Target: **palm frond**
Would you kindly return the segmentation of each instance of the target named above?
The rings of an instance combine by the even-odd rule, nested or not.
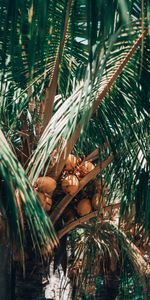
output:
[[[129,61],[138,47],[138,42],[136,47],[136,42],[141,39],[134,40],[132,49],[131,41],[124,40],[124,48],[122,52],[120,49],[120,42],[118,48],[114,46],[114,51],[111,53],[109,48],[107,52],[111,54],[108,56],[108,62],[104,61],[95,79],[93,84],[88,76],[88,69],[87,72],[87,79],[85,83],[76,88],[74,93],[64,102],[62,104],[62,100],[60,97],[59,104],[59,109],[57,109],[57,113],[54,114],[50,122],[44,132],[39,142],[36,150],[31,160],[28,170],[30,174],[30,179],[34,181],[38,175],[39,175],[53,150],[59,145],[62,151],[65,147],[71,135],[73,136],[76,129],[76,124],[80,119],[80,132],[83,128],[84,124],[86,124],[89,119],[89,114],[91,117],[91,111],[94,112],[98,105],[103,99],[106,94],[112,86],[116,84],[116,80],[123,68],[127,65]],[[122,38],[126,32],[128,39],[128,35],[126,31],[122,31],[124,32],[117,38],[123,43]],[[134,112],[130,117],[130,122],[132,116],[134,119]],[[127,60],[123,57],[129,56]],[[131,70],[131,65],[127,67]],[[33,166],[34,161],[34,166],[31,170],[31,165]],[[127,81],[127,85],[131,84]],[[135,107],[137,105],[135,100]],[[105,63],[106,67],[104,72]],[[121,71],[117,73],[119,69]],[[125,80],[123,84],[126,84]],[[130,87],[128,86],[128,92]],[[135,26],[136,30],[138,28]],[[126,98],[126,103],[128,100]],[[132,107],[133,111],[135,109]],[[111,101],[109,104],[111,105]],[[101,57],[100,62],[101,64]],[[124,107],[125,110],[125,104]]]
[[[49,218],[45,214],[39,203],[33,190],[26,177],[23,169],[7,143],[2,131],[0,133],[0,163],[1,189],[1,194],[0,205],[3,213],[7,220],[9,227],[9,232],[12,243],[14,242],[18,245],[18,249],[23,249],[25,241],[25,223],[27,225],[33,245],[36,250],[40,252],[42,248],[46,248],[47,252],[52,252],[52,251],[58,242],[56,234],[51,222]]]
[[[76,285],[76,296],[81,292],[88,290],[89,283],[96,288],[96,284],[98,276],[103,276],[105,282],[110,278],[112,273],[112,281],[120,276],[120,267],[123,272],[127,267],[127,260],[130,266],[130,270],[133,276],[140,280],[145,290],[145,295],[148,291],[148,288],[145,276],[148,265],[142,256],[140,252],[136,246],[128,240],[127,236],[120,230],[111,221],[107,221],[103,223],[97,222],[91,222],[84,225],[75,231],[73,231],[70,237],[70,247],[72,247],[71,241],[73,237],[73,240],[77,243],[74,243],[74,249],[70,248],[71,254],[69,259],[70,261],[70,265],[68,275],[70,278],[73,286]]]

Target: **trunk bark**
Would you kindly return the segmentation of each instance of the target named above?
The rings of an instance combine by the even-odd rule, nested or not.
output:
[[[10,252],[10,247],[7,243],[6,245],[4,244],[5,245],[0,245],[0,300],[11,300],[11,273]]]
[[[44,300],[45,298],[44,291],[42,283],[43,273],[43,267],[42,263],[33,256],[31,258],[26,261],[25,268],[25,274],[23,274],[23,270],[21,265],[18,262],[16,265],[16,279],[15,296],[15,300]]]
[[[8,237],[6,227],[6,222],[1,213],[0,211],[0,300],[11,300],[11,251],[10,246],[8,242]]]

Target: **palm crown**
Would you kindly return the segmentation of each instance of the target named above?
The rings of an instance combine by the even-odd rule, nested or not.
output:
[[[30,230],[33,243],[40,248],[44,245],[51,251],[57,243],[57,237],[49,217],[45,214],[38,201],[32,187],[39,176],[47,173],[48,167],[53,157],[53,151],[57,149],[57,162],[49,171],[49,175],[58,180],[63,169],[68,155],[72,151],[84,157],[96,152],[95,161],[95,170],[81,182],[80,190],[97,176],[104,177],[107,184],[110,188],[108,201],[119,196],[121,201],[120,214],[123,215],[128,204],[131,208],[135,205],[136,209],[135,222],[143,222],[145,230],[149,232],[150,228],[150,209],[148,200],[149,162],[148,104],[149,94],[148,75],[149,77],[148,18],[148,3],[144,1],[94,1],[77,0],[49,1],[39,1],[15,1],[12,6],[11,1],[2,1],[1,8],[1,32],[0,36],[1,50],[1,105],[0,109],[1,121],[0,157],[1,183],[4,187],[5,201],[1,200],[2,210],[6,216],[13,239],[23,246],[24,236],[24,217]],[[56,202],[51,214],[53,225],[60,218],[65,209],[72,201],[75,195],[66,195],[60,202]],[[19,200],[17,201],[15,193],[19,189]]]

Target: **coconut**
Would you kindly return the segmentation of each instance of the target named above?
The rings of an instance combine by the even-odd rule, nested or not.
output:
[[[45,194],[41,192],[38,192],[38,197],[42,206],[43,206],[45,199]]]
[[[46,176],[44,177],[39,177],[36,182],[35,184],[35,188],[36,186],[38,190],[40,192],[46,193],[50,193],[54,191],[56,187],[56,182],[53,178]]]
[[[77,211],[79,215],[79,216],[83,216],[90,213],[92,210],[92,208],[90,200],[88,198],[84,198],[78,202],[77,207]]]
[[[50,198],[47,194],[45,198],[45,203],[44,207],[43,207],[45,211],[50,211],[50,210],[52,206],[52,198]]]
[[[87,161],[84,162],[79,166],[80,176],[83,177],[92,171],[95,167],[91,162]]]
[[[74,175],[80,180],[80,173],[78,169],[75,169],[74,171]]]
[[[98,209],[98,208],[100,204],[100,195],[101,194],[98,193],[94,194],[94,195],[92,199],[92,206],[94,209]]]
[[[49,195],[39,192],[38,195],[41,205],[45,211],[49,211],[51,208],[52,204],[52,200],[49,196]]]
[[[69,155],[66,161],[65,168],[67,171],[71,171],[72,170],[76,167],[77,163],[77,159],[74,155],[70,154]]]
[[[62,181],[62,185],[61,183],[62,189],[64,192],[69,194],[72,195],[77,192],[77,191],[79,187],[79,182],[78,178],[74,175],[67,175]]]

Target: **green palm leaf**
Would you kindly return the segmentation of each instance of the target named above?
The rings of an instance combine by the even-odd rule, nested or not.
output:
[[[140,252],[136,246],[132,243],[130,241],[125,234],[125,233],[118,229],[114,223],[110,221],[105,221],[103,222],[89,222],[84,225],[80,225],[80,229],[73,231],[70,235],[70,253],[71,253],[69,258],[70,262],[69,269],[74,270],[74,278],[71,277],[73,285],[76,284],[76,296],[84,290],[90,283],[96,285],[96,278],[101,275],[107,280],[112,271],[112,277],[116,280],[120,273],[119,269],[120,267],[123,274],[128,267],[127,262],[129,262],[130,267],[130,271],[133,277],[141,280],[146,293],[147,289],[145,273],[147,269],[148,265],[142,256]],[[76,242],[72,244],[72,239]]]
[[[25,231],[26,223],[30,234],[33,246],[36,250],[41,251],[42,247],[46,249],[51,252],[58,243],[55,231],[50,220],[46,215],[39,203],[33,190],[26,177],[23,169],[7,143],[4,136],[1,130],[0,137],[0,164],[1,186],[2,186],[0,203],[1,209],[3,213],[7,220],[9,227],[9,232],[12,242],[17,244],[20,249],[24,248],[25,238]]]
[[[60,142],[62,151],[66,146],[67,142],[72,134],[73,135],[76,129],[76,125],[80,120],[80,127],[83,128],[84,124],[86,124],[92,111],[94,112],[97,105],[94,99],[99,99],[99,94],[102,99],[97,101],[101,102],[103,99],[103,92],[105,96],[110,87],[117,84],[116,80],[119,74],[117,75],[118,70],[120,67],[120,61],[124,63],[124,56],[128,54],[132,50],[131,41],[129,40],[127,41],[120,38],[125,36],[124,35],[128,38],[127,32],[123,30],[123,32],[120,36],[116,42],[116,45],[110,45],[110,49],[108,49],[108,53],[107,64],[105,60],[101,67],[101,56],[100,59],[100,69],[96,70],[95,79],[92,83],[88,75],[89,74],[87,69],[87,78],[84,84],[77,85],[77,86],[71,96],[63,102],[62,99],[57,97],[55,104],[57,109],[44,132],[37,146],[37,148],[31,160],[28,170],[29,173],[31,169],[30,179],[34,181],[38,176],[42,170],[50,155],[55,148]],[[126,116],[130,118],[130,122],[135,122],[134,110],[137,104],[135,100],[135,104],[134,108],[130,106],[130,109],[133,113],[129,116],[126,110]],[[132,73],[132,64],[128,65],[128,59],[124,67],[126,66],[131,78],[136,75]],[[127,79],[124,83],[129,93],[130,86],[130,82],[127,77]],[[127,109],[124,102],[123,110],[128,109],[129,106],[127,98],[123,101],[126,101]],[[112,109],[111,105],[114,107],[116,106],[114,99],[112,102],[113,103],[109,102],[110,110]],[[133,28],[133,41],[135,38],[135,32]],[[114,50],[110,53],[110,50],[112,46],[114,46]],[[132,63],[134,63],[135,57],[128,58],[133,60]],[[123,51],[120,51],[120,44],[122,48],[123,46]],[[135,28],[137,31],[137,24]],[[34,161],[34,168],[32,166]],[[122,45],[124,40],[124,46]],[[54,111],[56,109],[54,105]],[[119,125],[121,126],[121,122]]]

